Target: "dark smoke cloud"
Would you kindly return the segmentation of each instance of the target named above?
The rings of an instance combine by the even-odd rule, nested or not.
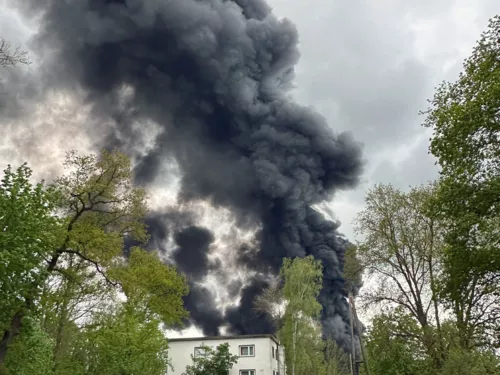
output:
[[[190,290],[189,295],[184,298],[185,307],[190,313],[190,320],[185,323],[184,327],[188,326],[193,323],[202,329],[203,334],[209,336],[216,336],[220,334],[220,327],[225,321],[223,314],[218,308],[215,303],[215,296],[213,292],[206,287],[190,282]]]
[[[238,306],[229,308],[226,312],[226,319],[230,326],[229,332],[233,334],[264,334],[273,333],[275,329],[272,324],[272,318],[265,313],[259,313],[255,312],[253,302],[256,296],[258,296],[264,288],[268,287],[269,285],[261,276],[257,276],[250,284],[242,289],[242,297]]]
[[[175,241],[178,246],[173,253],[173,258],[178,268],[185,273],[192,279],[199,280],[207,275],[209,268],[209,264],[208,253],[210,244],[214,241],[214,236],[208,229],[195,226],[190,226],[175,234]]]
[[[292,102],[286,95],[294,77],[293,68],[299,57],[297,31],[290,21],[275,18],[265,3],[259,0],[177,0],[163,1],[46,0],[33,3],[31,9],[43,8],[45,12],[37,41],[40,51],[52,51],[44,60],[45,83],[55,89],[83,88],[94,107],[94,116],[115,120],[113,134],[102,142],[104,146],[118,145],[130,152],[136,149],[138,127],[133,125],[149,119],[162,126],[153,146],[145,156],[138,155],[137,182],[146,185],[155,181],[163,164],[175,158],[182,175],[179,201],[204,200],[214,205],[230,208],[234,215],[248,223],[259,223],[261,230],[258,236],[260,246],[254,256],[240,259],[248,268],[277,272],[283,257],[301,257],[311,253],[325,264],[324,287],[320,297],[323,308],[322,322],[325,334],[341,343],[348,342],[349,319],[341,274],[346,243],[335,235],[336,226],[314,211],[310,206],[331,198],[335,191],[356,186],[362,168],[361,147],[347,134],[335,135],[324,119],[312,110]],[[272,329],[265,317],[256,317],[248,307],[264,285],[258,277],[242,290],[240,305],[228,311],[225,317],[217,310],[207,292],[195,286],[186,304],[193,317],[207,331],[226,322],[233,333],[268,332]],[[118,105],[123,84],[133,87],[134,92],[125,105]],[[204,272],[201,266],[187,262],[181,267],[199,277]],[[105,132],[96,126],[95,132]]]
[[[168,229],[173,233],[173,237],[176,247],[170,255],[177,268],[187,276],[190,292],[184,299],[185,308],[190,312],[189,318],[184,321],[182,328],[186,328],[193,324],[201,328],[204,334],[212,336],[220,334],[220,327],[224,322],[224,317],[221,311],[216,307],[214,293],[206,287],[199,284],[210,271],[220,267],[220,262],[210,262],[208,257],[209,247],[214,240],[214,236],[208,229],[192,225],[179,229],[191,222],[193,219],[189,212],[172,212],[163,214],[157,213],[149,216],[146,221],[151,237],[147,247],[153,249],[157,249],[167,253],[166,243],[169,238]]]

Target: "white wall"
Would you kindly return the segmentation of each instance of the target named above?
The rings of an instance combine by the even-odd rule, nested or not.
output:
[[[251,337],[249,338],[239,337],[237,338],[206,339],[179,341],[169,341],[169,356],[174,367],[174,371],[168,370],[168,375],[182,375],[188,365],[192,364],[191,354],[194,354],[194,348],[204,345],[212,347],[214,349],[219,345],[226,342],[229,343],[231,353],[239,356],[239,345],[255,345],[255,357],[239,357],[237,362],[230,371],[228,375],[239,375],[239,370],[255,370],[255,375],[273,375],[273,369],[277,374],[278,368],[278,364],[276,358],[272,358],[272,345],[276,351],[277,345],[271,338],[265,337]],[[284,374],[283,368],[279,374]]]

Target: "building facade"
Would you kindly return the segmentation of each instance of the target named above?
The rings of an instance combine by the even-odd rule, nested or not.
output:
[[[203,355],[202,347],[206,346],[216,349],[218,345],[228,343],[230,352],[238,356],[238,361],[229,372],[228,375],[285,375],[284,366],[284,355],[282,347],[273,335],[243,335],[239,336],[225,336],[169,339],[169,354],[174,370],[168,369],[168,375],[180,375],[184,374],[187,366],[193,364],[191,356]]]

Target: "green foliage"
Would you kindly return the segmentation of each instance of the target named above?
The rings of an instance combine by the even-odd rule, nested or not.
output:
[[[347,292],[352,294],[357,295],[359,289],[362,284],[362,273],[364,268],[358,256],[357,252],[357,247],[351,244],[347,249],[345,253],[345,259],[343,276],[345,280],[345,287]]]
[[[148,315],[152,313],[160,318],[165,324],[170,325],[181,323],[183,318],[187,317],[188,313],[184,308],[182,297],[188,294],[188,288],[185,277],[177,272],[174,267],[164,264],[160,259],[157,253],[153,252],[147,252],[139,248],[132,248],[128,262],[124,265],[111,271],[111,274],[119,280],[128,299],[138,309],[142,309]]]
[[[18,311],[26,308],[26,301],[37,299],[40,293],[40,286],[47,277],[44,267],[44,259],[60,242],[60,220],[53,215],[58,196],[58,192],[52,187],[47,188],[41,183],[34,185],[29,181],[32,174],[31,170],[24,164],[14,172],[10,166],[6,169],[0,187],[0,328],[0,332],[9,327],[13,315]]]
[[[321,306],[317,300],[319,294],[322,286],[322,265],[321,261],[316,260],[311,256],[293,259],[284,258],[280,274],[284,281],[283,294],[287,302],[287,310],[285,314],[291,316],[301,315],[306,318],[317,318],[321,310]]]
[[[322,265],[312,257],[302,259],[285,259],[281,271],[281,280],[273,283],[254,301],[254,308],[259,312],[266,312],[272,317],[272,321],[278,330],[277,335],[285,350],[285,360],[289,373],[301,374],[334,375],[343,375],[348,373],[348,356],[331,340],[327,341],[323,340],[320,326],[317,320],[321,310],[321,306],[317,300],[322,284]],[[356,254],[356,247],[351,247],[348,252],[346,259],[348,280],[353,280],[353,287],[360,284],[360,277],[361,267]],[[284,282],[282,287],[280,281]]]
[[[421,329],[412,317],[400,309],[393,312],[376,316],[366,338],[371,373],[375,375],[411,375],[415,374],[422,375],[481,375],[490,374],[495,375],[500,374],[500,360],[493,351],[483,350],[465,350],[459,346],[460,338],[458,330],[453,322],[444,322],[443,327],[443,337],[447,351],[446,358],[441,367],[436,368],[420,340]]]
[[[216,350],[213,349],[207,346],[202,346],[203,354],[196,356],[192,356],[193,365],[187,366],[185,375],[227,375],[228,372],[238,360],[238,356],[230,353],[228,342],[217,346]]]
[[[418,324],[412,316],[406,313],[401,309],[397,309],[393,313],[380,315],[375,317],[372,322],[372,326],[366,338],[367,344],[367,353],[369,360],[371,373],[374,375],[412,375],[416,374],[423,375],[432,373],[432,367],[427,358],[426,350],[420,339],[422,332]]]
[[[103,150],[99,159],[95,155],[81,156],[73,152],[68,154],[65,166],[70,169],[69,173],[57,180],[55,185],[59,188],[63,195],[60,209],[65,215],[67,222],[67,238],[63,245],[54,253],[52,261],[57,262],[62,254],[73,254],[95,265],[97,270],[104,266],[109,266],[122,252],[124,238],[127,237],[144,243],[148,238],[143,220],[147,209],[146,198],[144,190],[133,187],[130,161],[125,155],[118,152],[109,153]]]
[[[96,375],[165,374],[168,364],[167,352],[168,344],[159,325],[180,325],[187,316],[182,299],[188,292],[185,278],[172,267],[164,264],[156,252],[148,252],[138,247],[132,249],[127,259],[123,257],[124,239],[132,239],[141,244],[149,239],[143,219],[147,208],[144,190],[133,188],[130,160],[122,153],[102,151],[101,155],[80,156],[73,152],[68,154],[65,165],[70,171],[46,189],[42,184],[32,186],[29,181],[31,170],[24,165],[15,173],[7,168],[0,190],[0,266],[1,307],[0,312],[0,366],[11,374]],[[36,327],[26,323],[34,315],[41,321]],[[116,295],[125,292],[128,301],[121,301]]]
[[[349,357],[344,350],[337,345],[333,340],[329,339],[324,344],[324,348],[325,366],[324,364],[325,375],[347,375],[350,373],[349,364]]]
[[[321,311],[321,306],[317,300],[322,286],[322,264],[311,256],[304,258],[284,259],[280,274],[284,281],[283,296],[286,302],[286,307],[280,337],[285,349],[285,360],[289,372],[293,375],[316,373],[323,364],[321,351],[323,343],[321,339],[321,332],[316,321]]]
[[[83,331],[75,352],[75,361],[80,360],[85,375],[98,375],[102,374],[115,375],[139,374],[144,375],[165,375],[168,365],[168,343],[160,328],[160,322],[156,320],[145,321],[141,314],[137,314],[133,306],[126,304],[113,314],[105,314],[96,322],[95,326]]]
[[[468,351],[460,348],[453,348],[450,352],[440,374],[441,375],[500,375],[500,360],[493,352],[487,351],[480,351],[476,350],[472,351]]]
[[[493,306],[499,306],[500,272],[500,169],[500,46],[497,39],[500,28],[500,16],[495,16],[490,22],[488,30],[482,35],[471,55],[464,63],[464,70],[455,82],[444,82],[438,89],[433,99],[424,125],[434,130],[429,151],[438,159],[441,170],[438,193],[432,204],[433,211],[447,221],[446,277],[443,293],[457,317],[457,323],[460,327],[461,345],[468,347],[480,346],[491,341],[492,333],[499,328],[500,310]],[[470,304],[462,304],[464,300],[475,301],[473,309],[469,309]]]
[[[377,283],[364,293],[362,297],[363,305],[372,307],[401,308],[418,322],[422,330],[421,339],[429,354],[434,354],[436,365],[443,359],[435,349],[436,341],[440,342],[439,331],[436,337],[431,334],[434,322],[440,330],[439,284],[442,273],[442,257],[444,228],[443,223],[429,213],[428,208],[436,188],[434,183],[413,188],[407,194],[389,185],[377,185],[367,193],[365,208],[357,216],[355,229],[358,235],[364,237],[358,248],[358,253],[367,270],[377,278]]]
[[[53,366],[52,357],[53,341],[41,329],[37,322],[25,317],[27,321],[23,328],[20,335],[14,340],[6,357],[4,369],[0,369],[0,374],[5,375],[46,375],[50,374]]]

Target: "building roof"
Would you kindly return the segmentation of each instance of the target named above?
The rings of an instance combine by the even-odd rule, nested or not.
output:
[[[198,337],[176,338],[168,339],[169,342],[177,342],[194,341],[198,341],[221,340],[241,339],[262,338],[268,338],[272,340],[279,345],[279,342],[275,336],[271,334],[255,334],[251,335],[244,335],[222,336],[208,336]]]

